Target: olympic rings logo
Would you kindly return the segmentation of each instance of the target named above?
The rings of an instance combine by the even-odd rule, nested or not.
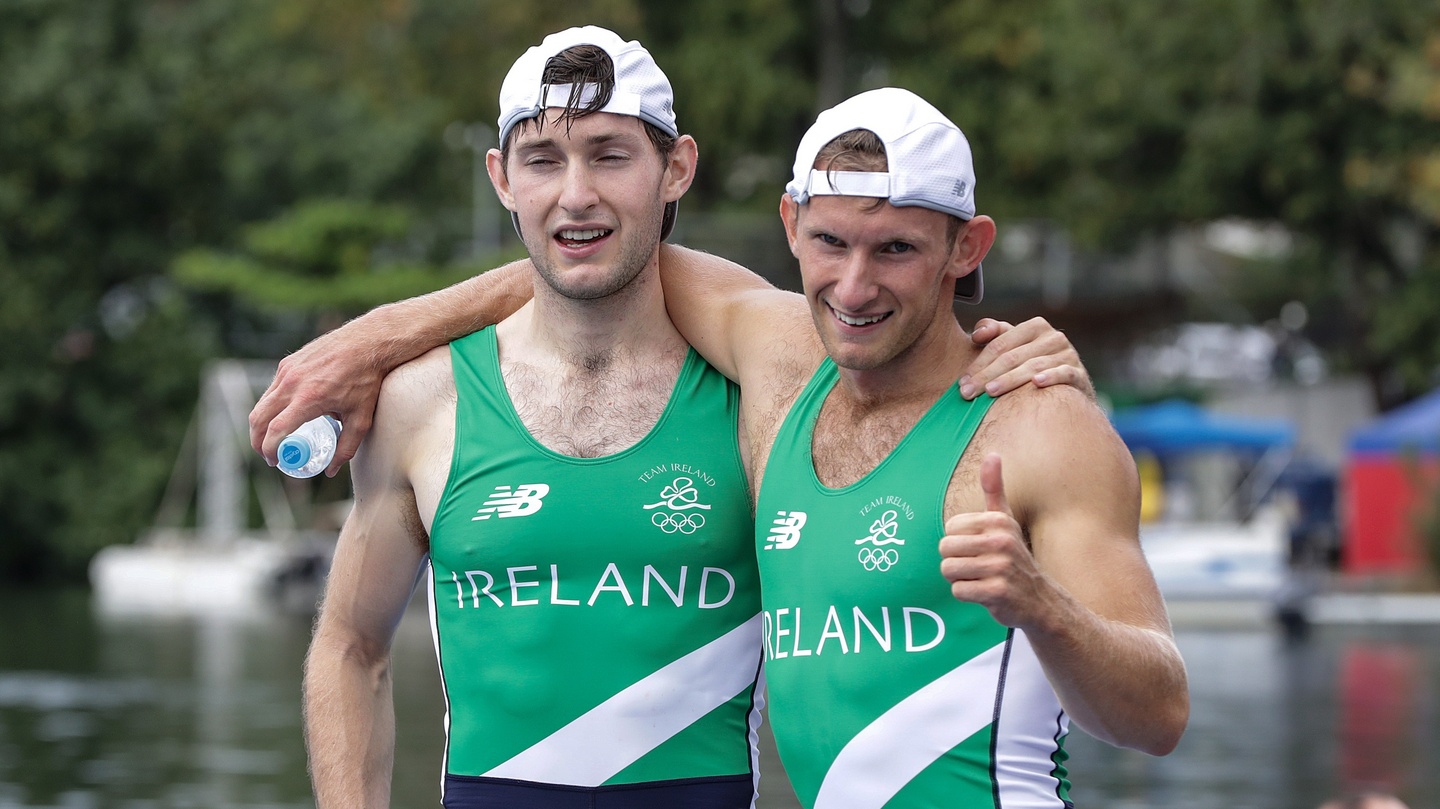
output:
[[[856,557],[866,571],[887,571],[898,562],[898,551],[894,549],[880,549],[868,547],[860,549]]]
[[[706,521],[703,514],[678,514],[657,512],[652,515],[652,523],[668,534],[678,532],[688,535],[703,527]]]

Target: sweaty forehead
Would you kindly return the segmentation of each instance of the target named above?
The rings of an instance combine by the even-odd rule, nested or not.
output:
[[[543,125],[540,118],[531,118],[517,124],[511,136],[512,148],[569,142],[592,143],[633,139],[639,142],[646,142],[646,137],[642,122],[633,116],[604,113],[593,113],[566,121],[561,109],[551,108],[545,111]]]
[[[804,226],[831,231],[838,235],[851,234],[852,239],[861,237],[885,240],[917,241],[928,238],[945,239],[949,218],[943,213],[919,206],[895,206],[885,198],[853,196],[817,196],[799,206],[801,222]]]

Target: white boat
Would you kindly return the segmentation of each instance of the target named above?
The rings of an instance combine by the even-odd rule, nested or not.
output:
[[[333,539],[320,535],[282,541],[270,536],[243,536],[216,543],[195,541],[193,537],[153,532],[137,544],[111,546],[101,550],[91,563],[90,576],[96,609],[107,616],[244,615],[279,611],[302,613],[313,610],[333,548]]]
[[[274,364],[227,360],[213,362],[206,371],[199,404],[152,529],[133,544],[107,547],[94,556],[89,569],[96,610],[108,615],[252,615],[277,610],[313,611],[349,501],[317,505],[313,500],[315,488],[307,481],[290,481],[265,465],[249,446],[248,413],[274,372]],[[251,529],[248,516],[251,502],[258,504],[262,525]]]
[[[1280,598],[1289,580],[1288,548],[1289,544],[1287,519],[1277,506],[1261,508],[1248,522],[1182,522],[1145,525],[1141,530],[1142,548],[1163,594],[1170,600],[1191,599],[1264,599],[1273,603]]]

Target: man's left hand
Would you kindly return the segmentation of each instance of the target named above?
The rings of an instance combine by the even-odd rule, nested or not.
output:
[[[972,399],[982,391],[997,397],[1033,381],[1037,387],[1067,384],[1082,390],[1093,399],[1095,395],[1093,384],[1074,347],[1062,332],[1056,329],[1043,318],[1036,317],[1014,326],[1006,322],[986,318],[979,321],[971,335],[975,344],[983,347],[960,379],[962,397]]]

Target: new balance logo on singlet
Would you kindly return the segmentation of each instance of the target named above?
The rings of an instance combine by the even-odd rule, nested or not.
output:
[[[537,512],[543,507],[542,499],[549,493],[550,488],[547,484],[538,483],[520,485],[513,488],[507,485],[498,486],[471,520],[475,521],[488,519],[492,516],[503,518],[528,516]]]
[[[778,549],[783,550],[794,547],[799,541],[801,537],[801,530],[807,522],[807,516],[806,512],[795,511],[787,512],[782,510],[777,512],[777,517],[774,521],[767,540],[766,550]]]

